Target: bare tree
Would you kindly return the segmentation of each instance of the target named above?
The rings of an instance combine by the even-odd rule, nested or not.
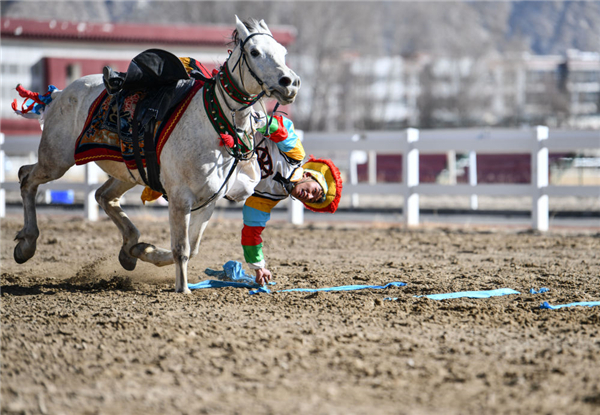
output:
[[[409,56],[420,53],[457,59],[469,56],[475,63],[470,74],[459,77],[454,97],[441,97],[436,89],[437,80],[431,66],[425,67],[420,75],[421,95],[418,100],[420,127],[440,125],[439,112],[452,107],[459,124],[481,122],[481,108],[489,104],[483,94],[488,70],[483,63],[490,52],[529,51],[540,53],[561,53],[568,47],[591,50],[598,50],[598,28],[600,24],[600,2],[564,1],[542,2],[486,2],[458,1],[448,2],[342,1],[329,2],[305,1],[190,1],[146,0],[116,1],[109,0],[71,1],[64,0],[22,1],[2,1],[1,16],[31,18],[31,10],[36,9],[35,18],[98,22],[127,22],[173,24],[232,24],[232,17],[265,19],[270,26],[289,25],[297,28],[297,39],[289,48],[290,63],[303,79],[303,87],[293,110],[295,122],[304,130],[356,129],[382,127],[375,112],[399,100],[390,87],[387,99],[372,97],[373,77],[350,71],[350,66],[358,59],[374,60],[380,57]],[[558,114],[559,121],[569,117],[565,94],[560,88],[550,94],[550,111]],[[516,101],[512,115],[509,110],[498,116],[506,122],[517,123],[523,120],[523,104]],[[396,82],[398,68],[387,74],[390,83]]]

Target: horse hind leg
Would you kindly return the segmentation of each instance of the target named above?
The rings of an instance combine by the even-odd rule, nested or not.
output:
[[[148,243],[140,242],[131,248],[130,254],[138,259],[155,265],[156,266],[161,267],[174,264],[172,252],[173,251],[162,248],[157,247],[154,245]]]
[[[148,262],[160,267],[174,264],[175,262],[173,255],[173,251],[157,247],[151,244],[140,242],[134,246],[130,251],[132,255],[145,262]],[[214,209],[214,204],[206,209],[209,211],[198,214],[198,219],[192,215],[189,227],[190,253],[189,258],[193,258],[199,251],[200,240]]]
[[[174,260],[172,250],[156,247],[155,245],[143,242],[138,242],[136,240],[126,252],[121,251],[122,255],[126,254],[135,260],[139,259],[139,260],[150,263],[156,266],[161,267],[174,264]]]
[[[194,258],[199,252],[200,243],[204,232],[213,213],[215,207],[215,203],[212,203],[204,209],[196,213],[191,215],[189,230],[190,247],[191,249],[190,258]]]
[[[17,263],[22,264],[34,256],[36,249],[36,243],[39,236],[39,231],[37,220],[35,201],[39,185],[45,183],[55,180],[63,176],[66,171],[73,165],[66,162],[63,164],[57,163],[45,163],[42,159],[35,164],[22,166],[19,171],[18,175],[20,183],[21,196],[23,201],[24,217],[24,226],[17,234],[15,238],[17,244],[14,249],[14,258]]]
[[[95,196],[98,203],[115,224],[121,233],[123,238],[123,243],[119,255],[119,262],[124,269],[131,271],[135,269],[137,262],[137,258],[131,255],[130,251],[139,241],[140,233],[124,211],[121,209],[120,200],[123,194],[136,185],[134,184],[121,181],[111,177],[96,192]]]

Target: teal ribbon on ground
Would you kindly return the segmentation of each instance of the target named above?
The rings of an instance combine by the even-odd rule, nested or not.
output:
[[[240,282],[213,280],[206,280],[193,284],[188,284],[188,288],[192,290],[196,289],[217,288],[231,287],[238,288],[250,288],[249,294],[251,295],[261,293],[272,293],[266,286],[259,286],[256,284],[249,284]],[[396,287],[405,286],[407,283],[399,282],[392,282],[383,286],[373,285],[355,285],[320,288],[316,289],[306,288],[300,288],[281,290],[274,292],[321,292],[344,291],[349,291],[367,289],[383,289],[391,287]],[[270,282],[269,285],[274,285],[274,282]]]
[[[474,298],[472,299],[488,298],[496,296],[501,296],[515,294],[520,294],[520,292],[512,289],[506,288],[501,288],[499,289],[483,291],[470,291],[450,293],[446,293],[427,295],[425,297],[430,299],[437,300],[453,299],[462,298]]]
[[[193,284],[188,284],[188,288],[191,289],[219,288],[229,287],[240,288],[252,288],[250,289],[263,288],[255,284],[249,284],[241,282],[226,281],[214,280],[206,280]]]
[[[223,271],[213,270],[208,268],[204,271],[207,275],[219,278],[219,280],[207,280],[194,284],[188,284],[188,289],[222,288],[226,287],[243,288],[250,288],[249,295],[260,293],[272,293],[266,286],[260,286],[254,283],[254,278],[246,273],[243,269],[241,263],[237,261],[228,261],[223,267]],[[406,283],[400,282],[391,282],[384,286],[370,285],[354,285],[313,289],[309,288],[299,288],[276,291],[277,292],[308,292],[347,291],[367,289],[384,289],[390,287],[406,286]],[[275,282],[271,282],[267,285],[275,285]]]
[[[490,298],[490,297],[507,295],[516,294],[521,294],[518,291],[507,288],[501,288],[501,289],[482,291],[471,291],[448,293],[435,294],[422,296],[414,296],[417,298],[425,297],[430,299],[437,300],[453,299],[462,298],[471,298],[475,299],[482,298]],[[399,298],[393,298],[385,298],[385,300],[389,300],[394,301]]]
[[[600,301],[595,301],[597,302],[577,302],[566,304],[556,305],[552,305],[547,302],[545,302],[540,305],[540,308],[545,309],[550,309],[554,310],[567,307],[581,306],[592,307],[596,306],[600,306]]]
[[[332,287],[319,288],[315,289],[309,288],[297,288],[281,290],[276,292],[307,292],[311,293],[318,292],[350,291],[368,289],[385,289],[391,287],[397,287],[406,286],[406,283],[402,282],[391,282],[387,284],[382,286],[376,285],[351,285]]]

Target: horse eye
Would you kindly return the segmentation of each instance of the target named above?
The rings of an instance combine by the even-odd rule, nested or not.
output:
[[[260,52],[256,49],[252,49],[250,53],[252,57],[256,57],[260,56]]]

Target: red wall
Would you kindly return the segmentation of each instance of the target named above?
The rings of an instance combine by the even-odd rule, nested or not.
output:
[[[87,59],[65,58],[44,58],[44,83],[47,85],[54,85],[59,89],[63,89],[67,86],[68,74],[68,68],[72,65],[78,65],[81,69],[80,75],[83,76],[102,73],[103,67],[107,65],[118,71],[126,71],[129,64],[129,60],[113,60]]]
[[[477,159],[477,177],[478,183],[531,183],[531,157],[527,154],[478,154]],[[382,182],[402,182],[402,155],[377,155],[377,181]],[[446,167],[446,155],[420,155],[419,160],[420,183],[435,183],[437,177]],[[364,182],[368,181],[368,163],[357,166],[358,180]],[[556,163],[558,159],[568,154],[562,153],[550,154],[549,159],[550,164]],[[468,183],[468,166],[463,174],[457,177],[457,183]]]

